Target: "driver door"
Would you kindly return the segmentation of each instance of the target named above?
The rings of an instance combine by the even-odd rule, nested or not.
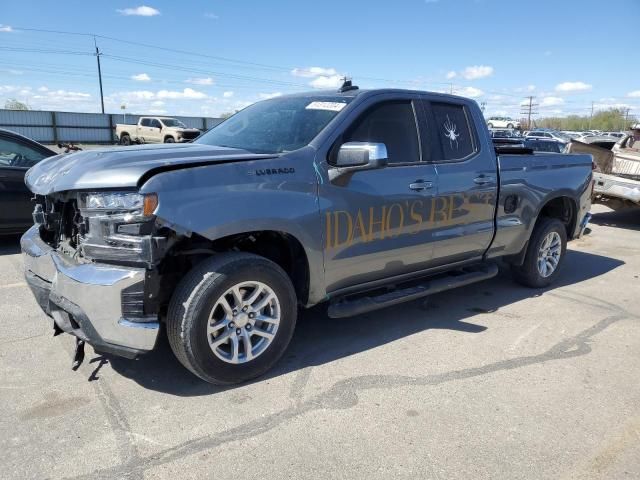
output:
[[[423,157],[420,136],[426,127],[420,112],[420,107],[411,96],[387,101],[372,101],[338,139],[331,151],[348,142],[385,143],[388,155],[388,166],[379,169],[356,171],[332,181],[322,182],[320,186],[321,213],[325,231],[325,275],[328,293],[428,268],[432,259],[431,228],[429,221],[430,204],[437,191],[436,169]]]

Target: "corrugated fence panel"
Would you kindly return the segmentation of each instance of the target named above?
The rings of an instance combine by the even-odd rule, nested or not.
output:
[[[109,127],[109,115],[86,113],[79,113],[57,112],[56,115],[56,122],[58,126],[89,127]]]
[[[52,122],[52,117],[51,112],[43,111],[30,111],[8,110],[0,109],[0,125],[4,126],[11,125],[21,125],[36,126],[34,125],[50,126]]]
[[[110,143],[115,141],[112,130],[105,128],[98,129],[94,128],[72,128],[60,127],[57,129],[58,135],[58,141],[62,142],[85,143]]]
[[[21,111],[0,109],[0,128],[12,130],[42,143],[71,142],[84,143],[115,143],[114,131],[110,127],[110,123],[114,126],[118,123],[134,124],[138,122],[139,118],[147,115],[83,113],[40,111]],[[190,128],[207,129],[220,123],[223,119],[179,116],[171,118],[177,118]]]
[[[5,127],[0,127],[17,133],[41,143],[55,143],[53,128],[49,127],[27,126],[28,127],[20,126],[9,126]]]

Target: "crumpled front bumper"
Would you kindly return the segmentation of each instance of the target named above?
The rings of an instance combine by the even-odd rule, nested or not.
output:
[[[111,353],[131,358],[154,348],[160,328],[159,322],[153,318],[125,318],[122,313],[122,295],[124,290],[145,280],[145,269],[94,263],[76,263],[56,251],[40,239],[38,226],[34,226],[23,235],[21,242],[26,280],[43,311],[52,318],[60,329],[92,344],[97,351]]]

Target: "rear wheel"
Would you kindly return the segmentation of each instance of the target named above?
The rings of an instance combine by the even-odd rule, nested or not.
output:
[[[128,146],[131,145],[131,139],[129,135],[127,134],[122,134],[120,138],[120,145]]]
[[[488,123],[488,128],[493,128],[493,124],[492,123]]]
[[[515,280],[524,285],[535,288],[541,288],[550,285],[557,276],[565,256],[567,241],[567,236],[564,224],[558,219],[543,217],[538,222],[530,238],[523,264],[519,266],[512,266],[512,272]]]
[[[226,253],[204,261],[185,276],[171,299],[167,320],[167,331],[170,344],[179,361],[187,368],[205,381],[216,384],[229,384],[242,382],[260,375],[272,367],[285,351],[293,334],[297,315],[297,302],[294,288],[288,276],[278,265],[263,257],[245,253]]]
[[[512,129],[514,128],[513,124],[509,123],[507,126],[508,129]]]

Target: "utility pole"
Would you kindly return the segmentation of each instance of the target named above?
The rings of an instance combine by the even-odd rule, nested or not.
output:
[[[533,96],[529,96],[528,99],[528,104],[522,106],[526,109],[519,114],[528,116],[527,117],[527,130],[531,130],[531,116],[536,114],[538,113],[533,111],[533,109],[538,106],[538,104],[533,102],[534,98]]]
[[[593,114],[594,112],[594,103],[592,100],[591,105],[591,110],[590,114],[588,130],[591,130]]]
[[[624,123],[622,131],[627,131],[628,129],[628,118],[630,110],[628,107],[626,110]]]
[[[482,113],[484,114],[486,107],[486,102],[481,102],[480,106],[481,108]]]
[[[103,90],[101,70],[100,57],[101,54],[98,47],[97,46],[96,38],[94,35],[95,56],[96,54],[98,71],[99,83],[100,92],[101,106],[101,111],[104,115],[105,112],[104,105]]]
[[[450,85],[450,94],[453,94],[453,83],[448,84]]]

